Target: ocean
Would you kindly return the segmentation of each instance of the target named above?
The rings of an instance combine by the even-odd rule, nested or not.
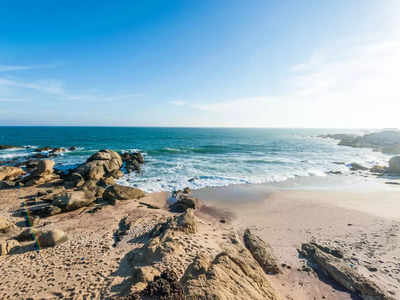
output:
[[[46,146],[57,147],[65,147],[76,146],[77,150],[64,153],[54,158],[57,168],[66,170],[83,162],[91,155],[100,149],[111,149],[117,151],[139,151],[144,154],[145,160],[142,174],[130,173],[117,181],[121,184],[139,187],[147,192],[162,191],[170,191],[187,187],[194,189],[240,184],[261,183],[282,181],[299,176],[326,176],[328,171],[350,172],[343,163],[357,162],[367,166],[378,164],[386,165],[390,156],[370,150],[338,146],[335,140],[319,138],[318,135],[332,133],[366,133],[359,130],[299,129],[191,128],[122,127],[0,127],[0,144],[30,146],[30,148],[0,150],[0,161],[15,159],[23,160],[34,154],[34,148]]]

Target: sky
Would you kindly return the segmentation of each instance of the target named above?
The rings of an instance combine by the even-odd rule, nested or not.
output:
[[[267,0],[139,1],[27,1],[2,0],[0,4],[0,125],[117,126],[294,127],[319,128],[399,128],[400,102],[400,0],[338,0],[334,1],[304,0],[271,1]]]

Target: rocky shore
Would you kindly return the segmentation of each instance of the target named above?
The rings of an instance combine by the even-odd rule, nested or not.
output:
[[[140,173],[144,159],[140,153],[119,153],[109,150],[101,150],[93,155],[84,163],[65,173],[54,169],[54,161],[47,158],[26,161],[17,166],[0,166],[0,195],[0,299],[295,299],[282,290],[290,265],[280,260],[266,238],[262,239],[253,228],[239,226],[221,209],[207,205],[192,194],[189,188],[171,194],[163,193],[147,194],[136,188],[118,185],[114,181],[121,177],[124,171]],[[374,281],[350,267],[346,255],[339,249],[314,241],[304,240],[302,244],[298,244],[299,260],[306,263],[295,272],[317,278],[321,272],[350,295],[364,299],[395,299],[396,292],[377,285]],[[398,160],[394,159],[384,172],[398,170]]]

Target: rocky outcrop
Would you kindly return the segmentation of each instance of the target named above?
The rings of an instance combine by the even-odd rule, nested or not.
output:
[[[400,174],[400,156],[396,156],[392,158],[391,158],[389,162],[389,167],[386,171],[387,173],[392,174]]]
[[[186,188],[186,189],[173,192],[172,197],[176,201],[170,205],[170,210],[174,212],[183,212],[190,208],[191,209],[196,209],[198,206],[198,199],[192,196],[190,189]]]
[[[214,258],[204,255],[197,256],[194,261],[187,269],[181,281],[182,284],[185,288],[185,293],[188,299],[219,299],[223,300],[236,299],[262,299],[277,300],[279,297],[270,284],[264,272],[246,249],[243,249],[241,245],[237,244],[220,253]]]
[[[39,234],[38,240],[40,247],[53,247],[64,242],[68,240],[68,238],[66,234],[62,231],[57,229],[52,229],[54,230],[47,231]]]
[[[26,185],[30,186],[33,185],[38,185],[54,181],[60,179],[58,175],[54,173],[54,169],[53,169],[55,164],[53,160],[39,160],[37,165],[36,168],[31,171],[30,175],[26,176],[23,180],[22,182]]]
[[[68,188],[77,188],[82,187],[85,183],[85,181],[82,175],[79,173],[78,173],[75,172],[68,175],[64,178],[64,185]]]
[[[17,149],[23,148],[22,146],[10,145],[0,145],[0,150],[4,150],[16,148]]]
[[[118,200],[124,200],[139,199],[145,196],[145,193],[141,190],[136,188],[125,186],[115,184],[106,188],[103,194],[103,199],[107,201],[112,204],[114,204]]]
[[[138,152],[132,152],[134,153],[127,152],[125,152],[121,154],[122,159],[125,165],[125,167],[128,173],[132,172],[136,172],[140,173],[141,171],[141,164],[145,163],[144,162],[144,159],[142,154]]]
[[[360,274],[340,257],[340,255],[334,255],[335,252],[331,251],[329,248],[313,243],[304,243],[301,248],[300,253],[311,261],[313,265],[318,266],[318,270],[322,271],[339,284],[349,291],[360,295],[363,299],[370,300],[383,300],[394,299],[385,293],[373,282]]]
[[[25,173],[22,169],[18,167],[8,166],[0,166],[0,181],[13,181],[17,179],[21,176],[25,174]]]
[[[277,260],[274,255],[270,246],[260,238],[252,233],[249,229],[246,229],[243,236],[245,245],[250,252],[254,258],[260,265],[267,274],[275,274],[280,273],[279,266]]]
[[[13,239],[8,240],[0,241],[0,256],[3,256],[8,254],[12,254],[12,253],[20,248],[20,244],[17,240]]]
[[[400,154],[400,130],[385,130],[387,131],[376,132],[368,134],[362,136],[343,134],[338,134],[320,136],[326,138],[331,138],[339,140],[339,145],[360,148],[371,148],[378,151],[388,154]]]
[[[56,195],[52,203],[52,205],[57,207],[61,209],[63,212],[75,210],[82,207],[87,206],[94,202],[96,199],[93,194],[83,191],[75,191],[73,192],[67,192]]]

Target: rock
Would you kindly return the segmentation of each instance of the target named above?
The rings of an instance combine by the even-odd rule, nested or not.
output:
[[[73,151],[77,150],[77,147],[73,146],[72,146],[68,148],[69,151]]]
[[[198,200],[190,194],[182,192],[183,191],[177,191],[173,193],[173,199],[174,197],[177,201],[171,205],[170,206],[170,210],[174,212],[183,212],[187,210],[189,208],[194,209],[198,208],[197,207]]]
[[[54,170],[53,168],[55,164],[53,160],[42,160],[38,161],[37,165],[31,172],[31,174],[23,179],[23,183],[29,186],[34,185],[38,185],[54,181],[60,179],[59,175],[53,174]]]
[[[252,233],[249,229],[246,229],[243,236],[245,245],[250,252],[254,258],[260,265],[267,274],[276,274],[280,273],[279,265],[276,258],[273,253],[272,248],[260,238]]]
[[[168,270],[163,272],[160,276],[155,276],[153,280],[149,282],[147,286],[141,294],[141,296],[145,297],[149,297],[152,299],[164,299],[185,300],[187,299],[184,292],[184,287],[179,281],[177,276],[172,270]]]
[[[392,157],[389,161],[389,167],[386,171],[387,173],[392,174],[400,174],[400,156],[394,156],[396,157]]]
[[[18,241],[13,239],[9,239],[11,240],[1,241],[0,242],[0,256],[5,256],[3,255],[11,254],[20,248],[20,245]]]
[[[4,233],[8,232],[11,227],[12,227],[12,223],[10,222],[5,218],[1,216],[0,217],[0,233]]]
[[[350,170],[355,171],[364,171],[368,170],[368,168],[361,165],[357,163],[353,163],[349,164],[349,166]]]
[[[197,232],[197,222],[196,222],[193,209],[188,208],[184,213],[177,218],[177,228],[182,231],[189,234],[193,234]]]
[[[249,299],[278,300],[280,298],[274,290],[268,280],[264,272],[246,249],[244,249],[238,244],[220,253],[213,259],[205,255],[201,255],[197,256],[192,264],[187,269],[181,281],[185,289],[186,299],[219,299],[223,300],[236,299]]]
[[[74,172],[66,177],[64,180],[64,185],[68,188],[80,187],[84,185],[85,183],[85,181],[82,175],[78,173]]]
[[[39,236],[38,240],[40,247],[53,247],[64,242],[68,240],[68,238],[66,234],[62,231],[57,229],[55,229],[42,233],[40,233]]]
[[[51,155],[52,154],[57,154],[55,155],[66,152],[66,149],[61,147],[62,148],[54,148],[50,150]]]
[[[382,174],[385,173],[387,168],[384,166],[376,165],[372,167],[372,169],[371,167],[369,171],[372,173],[378,174]]]
[[[25,173],[22,169],[18,167],[8,166],[0,166],[0,181],[4,181],[2,180],[8,181],[12,181],[25,174]]]
[[[131,152],[124,152],[121,156],[125,165],[125,167],[128,173],[135,171],[140,173],[141,171],[141,164],[145,163],[144,162],[144,159],[141,153],[137,152],[129,153]]]
[[[52,205],[58,207],[63,211],[70,211],[75,210],[82,207],[90,205],[95,199],[93,195],[88,193],[84,191],[76,191],[72,192],[66,192],[55,196],[54,201],[53,199]]]
[[[39,230],[32,228],[28,228],[20,233],[16,238],[17,240],[21,242],[26,241],[31,241],[35,240],[35,239],[38,235],[39,234]]]
[[[43,146],[45,147],[40,147],[35,149],[34,151],[37,152],[41,152],[45,151],[47,152],[53,149],[49,146]]]
[[[394,299],[387,295],[372,281],[360,274],[356,272],[356,270],[350,267],[345,261],[326,252],[325,252],[314,244],[310,243],[302,244],[302,246],[300,253],[310,260],[313,264],[318,266],[321,270],[331,277],[335,281],[349,291],[355,293],[359,293],[363,299],[385,300]]]
[[[28,212],[29,210],[29,214],[34,215],[32,216],[46,217],[58,214],[62,212],[62,209],[56,206],[50,205],[41,205],[39,206],[29,207]]]
[[[122,159],[119,154],[113,151],[109,150],[101,150],[90,157],[87,162],[83,164],[76,168],[74,172],[81,174],[85,180],[89,180],[98,181],[105,177],[120,175],[119,171],[123,164]]]
[[[136,188],[125,186],[115,184],[106,188],[103,195],[103,199],[109,202],[114,204],[117,200],[122,200],[139,199],[145,196],[145,193],[141,190]]]
[[[344,173],[340,171],[328,171],[327,174],[334,175],[341,175]]]
[[[0,189],[5,189],[14,188],[16,184],[15,182],[7,181],[0,181]]]
[[[0,150],[4,150],[11,149],[16,148],[14,149],[19,149],[23,148],[22,146],[8,145],[0,145]]]

